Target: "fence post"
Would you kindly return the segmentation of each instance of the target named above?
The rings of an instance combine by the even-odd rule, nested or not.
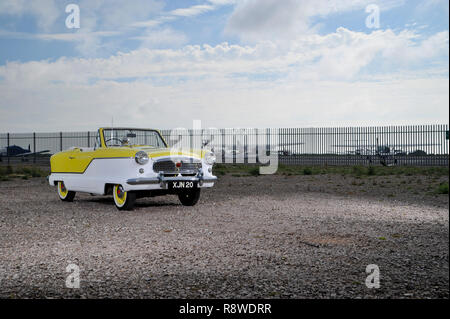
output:
[[[60,132],[60,151],[64,150],[63,149],[63,147],[62,134],[64,133]]]
[[[36,163],[36,134],[34,131],[33,136],[33,153],[34,151],[33,163]]]
[[[7,162],[9,166],[10,163],[10,159],[9,154],[10,150],[9,152],[10,146],[10,133],[7,133],[7,150],[6,148]]]
[[[225,152],[226,146],[225,142],[226,144],[225,137],[225,129],[222,129],[222,156],[221,154],[222,158],[222,164],[226,163],[225,162]]]
[[[233,131],[233,164],[236,164],[236,133],[234,128]]]
[[[247,134],[247,129],[245,129],[244,132],[245,132],[244,137],[244,163],[247,163],[248,165],[248,145],[247,136],[248,132]]]
[[[88,130],[87,135],[87,147],[90,147],[90,133]]]
[[[259,150],[258,143],[259,143],[258,138],[258,128],[256,128],[255,131],[255,139],[256,143],[254,144],[256,144],[255,148],[256,156],[256,164],[260,163],[259,162],[259,158],[258,154]]]

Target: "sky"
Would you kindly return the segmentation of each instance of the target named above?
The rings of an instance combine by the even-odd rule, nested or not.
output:
[[[69,0],[0,0],[0,132],[43,132],[93,130],[104,125],[161,128],[192,128],[194,120],[200,120],[203,128],[294,127],[326,127],[425,124],[447,124],[449,115],[449,0],[193,0],[189,1],[173,0]]]

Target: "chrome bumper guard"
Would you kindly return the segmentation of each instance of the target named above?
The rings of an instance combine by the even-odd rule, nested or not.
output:
[[[195,176],[187,176],[165,177],[161,172],[158,177],[150,178],[135,178],[127,180],[127,184],[132,185],[139,185],[156,184],[160,184],[163,188],[167,182],[174,181],[187,181],[198,182],[199,186],[203,186],[203,183],[213,182],[217,180],[217,176],[209,177],[204,177],[202,173],[200,173]]]

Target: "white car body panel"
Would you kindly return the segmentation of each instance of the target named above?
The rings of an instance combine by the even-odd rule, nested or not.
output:
[[[166,157],[151,158],[147,164],[143,165],[138,164],[134,158],[99,158],[93,159],[89,165],[83,173],[52,173],[49,177],[49,184],[53,186],[58,181],[63,181],[67,189],[76,192],[83,192],[101,195],[105,194],[105,184],[119,184],[123,186],[124,191],[149,190],[166,189],[167,185],[160,186],[160,183],[132,185],[128,184],[127,180],[131,179],[148,178],[158,178],[158,174],[153,171],[153,163],[157,160],[171,159],[172,157],[168,156]],[[206,164],[203,159],[201,171],[206,179],[212,179],[217,178],[207,170],[213,166]],[[206,181],[197,187],[201,188],[213,187],[214,182]],[[145,171],[142,173],[138,172],[141,168]]]

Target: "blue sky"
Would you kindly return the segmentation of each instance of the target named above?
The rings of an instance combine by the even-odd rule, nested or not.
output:
[[[119,125],[166,127],[191,127],[194,119],[202,120],[205,126],[224,127],[278,127],[448,123],[448,0],[283,0],[205,0],[183,1],[142,0],[89,0],[69,1],[47,0],[5,0],[0,3],[0,120],[1,131],[41,131],[93,129],[108,123],[113,115]],[[74,3],[80,7],[80,29],[68,29],[65,24],[67,5]],[[380,11],[378,28],[370,28],[366,25],[367,5],[376,5]],[[179,110],[174,117],[173,109]]]
[[[42,41],[32,36],[42,33],[38,25],[38,19],[31,11],[20,14],[11,14],[5,9],[0,16],[0,30],[10,32],[27,33],[19,35],[4,34],[0,39],[0,45],[2,49],[0,53],[0,63],[4,64],[8,61],[19,61],[23,62],[46,59],[56,59],[60,57],[106,57],[119,51],[127,52],[141,48],[141,40],[133,39],[146,33],[146,27],[126,29],[129,19],[122,24],[118,23],[109,27],[105,22],[104,26],[101,19],[109,13],[98,14],[99,24],[103,25],[89,30],[91,31],[120,31],[117,35],[101,39],[105,46],[94,53],[79,50],[76,43],[69,41],[46,40]],[[206,44],[215,45],[227,41],[239,42],[238,38],[232,35],[225,35],[223,32],[228,16],[233,12],[233,5],[223,5],[214,10],[193,16],[180,16],[153,29],[157,31],[169,28],[187,37],[183,44]],[[183,8],[188,8],[198,5],[212,5],[206,1],[155,1],[155,10],[150,10],[146,18],[140,18],[134,22],[144,22],[148,20],[153,20],[170,15],[171,11]],[[49,31],[54,34],[83,32],[83,28],[70,30],[65,27],[65,18],[69,15],[63,10],[67,4],[73,3],[80,5],[80,20],[83,25],[83,3],[79,1],[55,1],[56,6],[59,10],[59,15]],[[152,48],[174,47],[171,43],[154,44]],[[126,6],[124,2],[116,7],[119,11],[121,6]],[[109,6],[106,1],[104,7]],[[133,0],[129,5],[133,6]],[[29,38],[24,39],[27,34]]]

